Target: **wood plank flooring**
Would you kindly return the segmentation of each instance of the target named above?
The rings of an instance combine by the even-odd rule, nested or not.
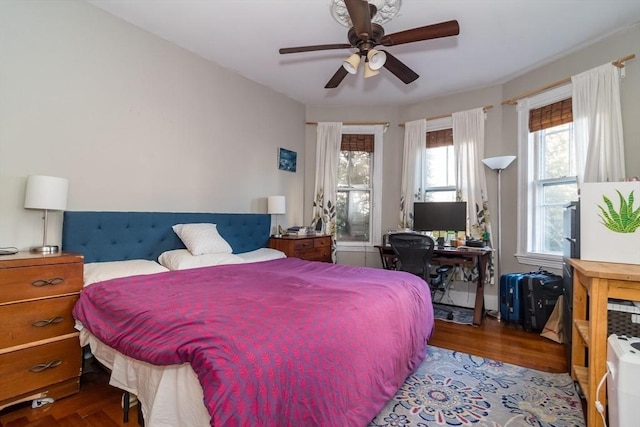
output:
[[[80,392],[74,395],[33,410],[29,403],[15,405],[0,411],[0,427],[133,427],[137,425],[137,406],[130,408],[129,423],[124,424],[121,403],[122,392],[108,385],[108,374],[100,368],[88,365],[82,376]],[[485,318],[483,325],[479,327],[436,321],[436,328],[430,344],[439,347],[487,357],[518,365],[549,372],[568,372],[563,346],[541,337],[537,334],[521,331],[490,318]]]

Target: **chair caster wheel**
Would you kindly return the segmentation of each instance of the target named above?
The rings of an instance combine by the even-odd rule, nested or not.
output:
[[[449,320],[453,320],[454,318],[454,317],[453,313],[449,313],[447,316],[448,321]]]

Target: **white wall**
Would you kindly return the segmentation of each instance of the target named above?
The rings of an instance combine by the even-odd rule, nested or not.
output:
[[[266,212],[266,196],[280,194],[287,195],[287,223],[302,222],[305,134],[303,105],[239,76],[86,3],[78,1],[23,1],[1,0],[0,8],[0,247],[13,246],[24,249],[42,242],[41,212],[23,209],[26,177],[32,173],[69,178],[70,184],[68,210],[196,211],[211,212]],[[298,173],[277,170],[277,147],[284,147],[299,152]],[[61,215],[55,212],[50,218],[50,243],[59,242]]]

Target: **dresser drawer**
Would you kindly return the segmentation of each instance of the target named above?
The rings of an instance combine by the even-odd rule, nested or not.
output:
[[[72,337],[58,341],[0,355],[0,401],[25,393],[79,376],[81,371],[81,349],[77,335]]]
[[[79,292],[83,285],[83,263],[68,263],[62,264],[0,269],[0,304],[25,300],[43,298],[63,294]]]
[[[331,250],[329,246],[324,248],[315,248],[314,250],[310,251],[304,253],[304,259],[310,261],[315,261],[330,262],[331,258]]]
[[[75,296],[60,297],[0,306],[0,349],[1,349],[75,332],[75,322],[72,316],[72,309],[79,297]]]
[[[301,239],[303,240],[298,240],[293,242],[293,250],[296,252],[300,252],[309,250],[314,248],[314,239]]]
[[[323,237],[314,239],[314,247],[317,248],[329,248],[329,252],[330,254],[331,243],[332,245],[332,240],[330,236],[326,236],[328,237]]]

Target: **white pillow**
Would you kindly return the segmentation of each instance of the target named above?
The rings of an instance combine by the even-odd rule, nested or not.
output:
[[[275,249],[269,248],[260,248],[253,251],[241,253],[238,254],[239,257],[243,259],[244,262],[259,262],[278,259],[286,258],[286,254],[283,252]]]
[[[236,255],[228,253],[222,254],[212,254],[194,255],[185,249],[180,249],[163,252],[160,256],[158,260],[161,265],[171,270],[179,270],[227,264],[236,264],[245,262],[242,258]]]
[[[151,274],[169,271],[168,269],[153,261],[137,259],[135,260],[88,263],[84,265],[84,287],[98,282],[123,277],[140,275]]]
[[[190,252],[194,255],[232,253],[232,248],[224,238],[218,233],[216,224],[204,223],[194,223],[192,224],[177,224],[172,227],[174,231],[179,237]]]

